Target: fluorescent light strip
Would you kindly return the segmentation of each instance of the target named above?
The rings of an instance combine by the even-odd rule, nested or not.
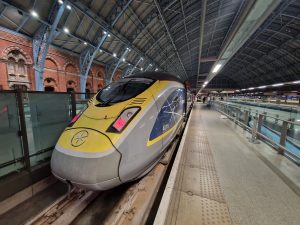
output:
[[[267,87],[268,86],[260,86],[257,88],[262,89],[263,89]]]
[[[214,68],[212,72],[213,73],[217,73],[220,69],[222,65],[221,64],[217,64]]]
[[[282,86],[285,84],[281,83],[277,83],[279,84],[274,84],[271,86],[275,87]]]

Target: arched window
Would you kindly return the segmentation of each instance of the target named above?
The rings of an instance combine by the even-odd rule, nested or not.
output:
[[[14,58],[13,57],[9,57],[8,60],[7,69],[8,67],[8,75],[15,75],[15,70],[16,62]]]
[[[17,74],[20,76],[25,77],[26,76],[25,65],[25,61],[22,59],[21,58],[18,62],[18,69]]]
[[[76,67],[72,64],[70,63],[65,67],[65,71],[68,73],[77,73]]]
[[[25,90],[26,88],[24,87],[30,88],[30,84],[27,72],[26,59],[24,55],[18,50],[13,50],[8,53],[7,69],[9,86],[12,89],[20,89]]]

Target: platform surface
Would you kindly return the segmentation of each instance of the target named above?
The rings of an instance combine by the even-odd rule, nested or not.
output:
[[[172,196],[165,224],[188,225],[230,224],[237,225],[300,225],[300,196],[291,186],[296,186],[300,183],[300,168],[284,157],[280,156],[269,146],[263,143],[255,144],[250,143],[245,135],[239,135],[243,129],[234,126],[218,112],[209,109],[202,104],[196,103],[191,116],[187,134]],[[291,180],[283,178],[285,172],[299,182],[298,184],[292,184]],[[282,168],[283,173],[279,172]],[[268,157],[267,161],[264,157]]]

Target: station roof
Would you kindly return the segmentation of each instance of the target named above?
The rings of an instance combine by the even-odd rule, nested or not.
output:
[[[106,65],[114,63],[116,59],[121,58],[126,48],[131,50],[122,60],[119,67],[125,72],[128,67],[136,65],[137,69],[151,71],[158,70],[175,74],[183,80],[189,80],[194,88],[200,89],[205,81],[211,81],[215,84],[239,88],[269,84],[300,79],[300,2],[296,0],[191,0],[67,0],[63,1],[51,0],[47,1],[29,0],[5,0],[0,2],[0,25],[9,30],[33,37],[37,34],[42,24],[52,25],[57,7],[63,2],[67,6],[58,24],[52,45],[72,53],[80,55],[85,52],[87,48],[95,48],[106,31],[110,37],[105,40],[96,56],[95,60]],[[222,64],[220,71],[215,74],[211,72],[218,63]],[[263,4],[259,9],[265,7],[265,11],[259,16],[258,4]],[[255,19],[255,25],[250,26]],[[240,33],[247,34],[241,37]]]

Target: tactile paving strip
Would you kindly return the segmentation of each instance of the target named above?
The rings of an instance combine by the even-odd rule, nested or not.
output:
[[[173,206],[172,217],[168,222],[168,224],[185,225],[193,224],[206,225],[224,225],[232,225],[230,216],[221,187],[215,166],[215,163],[205,130],[201,130],[200,123],[200,113],[197,109],[192,116],[187,138],[185,142],[185,152],[181,164],[181,171],[177,180],[177,192],[176,194],[180,196],[174,196],[174,200],[177,197],[176,206]]]

